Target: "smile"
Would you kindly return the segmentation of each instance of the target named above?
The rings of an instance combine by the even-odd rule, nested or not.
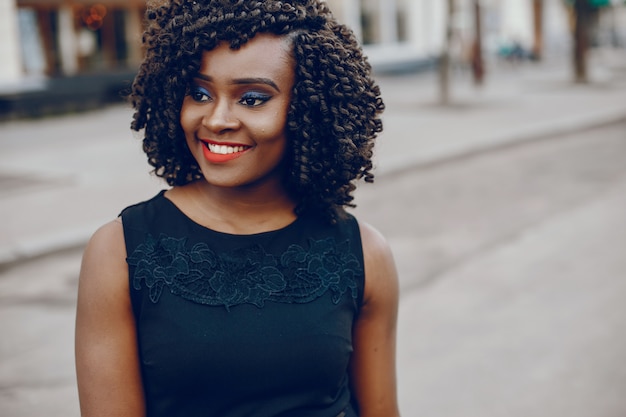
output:
[[[211,163],[223,163],[235,159],[244,154],[251,146],[230,144],[222,144],[204,141],[203,141],[203,153],[206,160]]]
[[[209,150],[213,153],[224,155],[229,154],[231,154],[244,151],[247,148],[244,146],[237,146],[221,145],[209,143],[206,143],[207,146]]]

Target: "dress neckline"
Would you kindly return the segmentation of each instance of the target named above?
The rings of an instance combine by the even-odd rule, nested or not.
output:
[[[186,221],[192,224],[196,227],[214,234],[226,237],[240,238],[249,237],[259,237],[266,236],[282,232],[296,226],[301,220],[302,216],[298,215],[292,222],[280,228],[261,232],[245,234],[232,233],[219,231],[203,225],[194,220],[188,215],[174,202],[165,195],[166,190],[161,190],[158,196],[160,199],[164,200],[166,205],[182,216]]]

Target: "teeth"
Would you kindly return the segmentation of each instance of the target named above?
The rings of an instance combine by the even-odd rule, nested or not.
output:
[[[246,148],[243,146],[236,146],[220,145],[208,143],[207,145],[209,149],[212,153],[221,154],[230,154],[240,152],[241,152]]]

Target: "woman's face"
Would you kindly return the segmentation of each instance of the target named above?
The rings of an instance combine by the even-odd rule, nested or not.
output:
[[[287,143],[285,131],[286,122],[294,79],[294,65],[285,38],[268,34],[259,34],[237,50],[230,49],[228,43],[222,43],[212,50],[203,53],[200,69],[192,81],[189,94],[184,99],[181,110],[180,120],[187,144],[198,164],[207,182],[213,185],[224,187],[236,187],[280,179],[282,173],[279,167],[284,156]]]

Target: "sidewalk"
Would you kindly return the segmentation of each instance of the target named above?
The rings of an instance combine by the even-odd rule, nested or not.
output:
[[[4,220],[0,230],[0,266],[59,250],[83,245],[98,226],[115,217],[123,207],[149,197],[166,185],[148,175],[150,169],[140,149],[140,139],[129,130],[131,110],[118,105],[95,112],[31,121],[19,121],[0,124],[0,215]],[[525,64],[520,67],[499,68],[487,74],[486,83],[481,89],[474,88],[467,74],[456,74],[451,89],[452,105],[444,108],[438,104],[436,74],[418,74],[378,77],[387,107],[384,117],[385,129],[376,147],[377,175],[388,175],[411,167],[438,163],[474,153],[618,121],[626,118],[626,74],[599,68],[592,72],[592,83],[588,85],[572,85],[567,66],[552,64]]]

